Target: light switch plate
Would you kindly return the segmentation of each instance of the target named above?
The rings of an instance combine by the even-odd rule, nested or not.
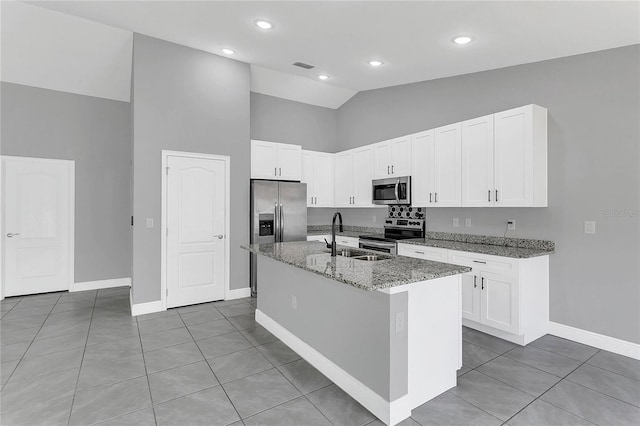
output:
[[[146,228],[153,228],[154,226],[154,219],[152,218],[146,218]]]
[[[465,221],[465,227],[469,227],[473,226],[471,224],[471,218],[466,218]]]
[[[508,230],[515,230],[516,228],[516,220],[514,219],[512,219],[507,221],[507,226]]]
[[[399,333],[405,330],[405,313],[403,312],[399,312],[395,314],[395,329],[396,333]]]
[[[585,221],[584,224],[584,233],[587,234],[595,234],[596,232],[596,222],[594,221]]]
[[[459,227],[459,218],[453,218],[453,227]]]

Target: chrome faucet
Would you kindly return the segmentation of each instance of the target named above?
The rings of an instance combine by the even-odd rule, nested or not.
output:
[[[336,218],[340,219],[339,220],[339,232],[343,232],[343,228],[342,217],[340,212],[336,212],[333,217],[332,222],[332,231],[331,252],[331,257],[336,257],[337,253],[336,252],[336,246],[335,235],[336,231],[335,228],[336,222]]]

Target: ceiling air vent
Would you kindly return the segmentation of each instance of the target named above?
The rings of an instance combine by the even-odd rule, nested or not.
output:
[[[316,66],[312,65],[302,62],[296,62],[292,65],[306,69],[311,69],[316,68],[314,67]]]

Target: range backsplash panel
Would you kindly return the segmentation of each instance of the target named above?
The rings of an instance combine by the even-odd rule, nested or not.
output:
[[[388,205],[388,217],[393,218],[423,219],[426,219],[426,207],[414,207],[403,205]]]

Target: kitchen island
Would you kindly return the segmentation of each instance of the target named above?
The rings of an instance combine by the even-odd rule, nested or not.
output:
[[[333,258],[324,244],[317,242],[291,242],[271,244],[251,245],[244,248],[258,255],[258,302],[256,320],[388,425],[394,425],[410,416],[411,410],[456,385],[456,372],[461,366],[461,311],[460,274],[470,271],[468,267],[359,250],[346,251]]]

